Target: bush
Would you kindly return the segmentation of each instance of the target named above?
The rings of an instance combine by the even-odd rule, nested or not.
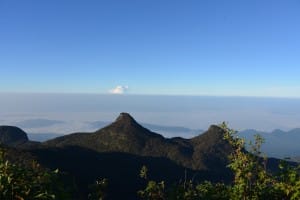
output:
[[[7,199],[22,200],[29,199],[44,200],[63,199],[67,199],[68,197],[67,193],[63,191],[63,185],[58,180],[58,170],[52,171],[42,169],[38,163],[33,161],[32,166],[28,167],[23,166],[11,163],[11,162],[5,159],[5,150],[0,148],[0,199],[9,200]]]
[[[224,139],[230,143],[233,149],[229,157],[230,163],[228,166],[234,173],[234,180],[229,186],[222,183],[213,183],[206,181],[196,185],[191,181],[185,181],[174,186],[166,189],[163,181],[158,183],[152,180],[148,182],[146,188],[137,192],[142,199],[153,200],[162,200],[166,199],[183,200],[263,200],[267,199],[278,200],[293,200],[300,199],[300,184],[299,167],[294,167],[283,161],[279,164],[279,173],[273,174],[267,171],[267,158],[262,155],[260,149],[264,139],[258,135],[255,136],[255,141],[249,144],[250,148],[249,153],[245,149],[245,140],[237,137],[236,132],[232,129],[228,128],[226,124],[222,123],[220,126],[224,131]],[[141,177],[147,179],[147,168],[144,166],[141,171]]]

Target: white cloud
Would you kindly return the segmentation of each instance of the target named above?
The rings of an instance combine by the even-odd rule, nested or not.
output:
[[[116,86],[116,87],[110,90],[109,93],[114,94],[123,94],[127,92],[129,88],[128,86]]]

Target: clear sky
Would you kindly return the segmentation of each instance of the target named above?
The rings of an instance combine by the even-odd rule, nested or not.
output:
[[[292,97],[300,97],[300,0],[235,0],[180,0],[91,0],[87,1],[69,0],[0,0],[0,92],[87,93],[106,93],[151,94],[204,95],[269,96]]]

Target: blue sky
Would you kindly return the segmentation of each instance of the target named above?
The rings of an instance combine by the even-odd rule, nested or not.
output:
[[[87,93],[129,92],[127,94],[165,94],[188,95],[212,95],[300,97],[300,2],[296,0],[280,1],[275,0],[227,1],[205,0],[201,1],[123,0],[84,1],[72,0],[18,0],[2,0],[0,6],[0,92]]]

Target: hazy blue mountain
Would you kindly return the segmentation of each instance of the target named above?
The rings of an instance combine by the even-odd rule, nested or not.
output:
[[[262,151],[267,154],[267,156],[280,158],[291,157],[295,157],[300,155],[300,148],[299,144],[300,138],[300,128],[296,128],[288,131],[284,131],[279,129],[275,129],[274,131],[270,132],[263,132],[255,130],[248,130],[240,131],[238,134],[239,136],[244,138],[249,141],[254,139],[254,135],[257,134],[261,135],[265,140],[265,142],[262,147]]]

